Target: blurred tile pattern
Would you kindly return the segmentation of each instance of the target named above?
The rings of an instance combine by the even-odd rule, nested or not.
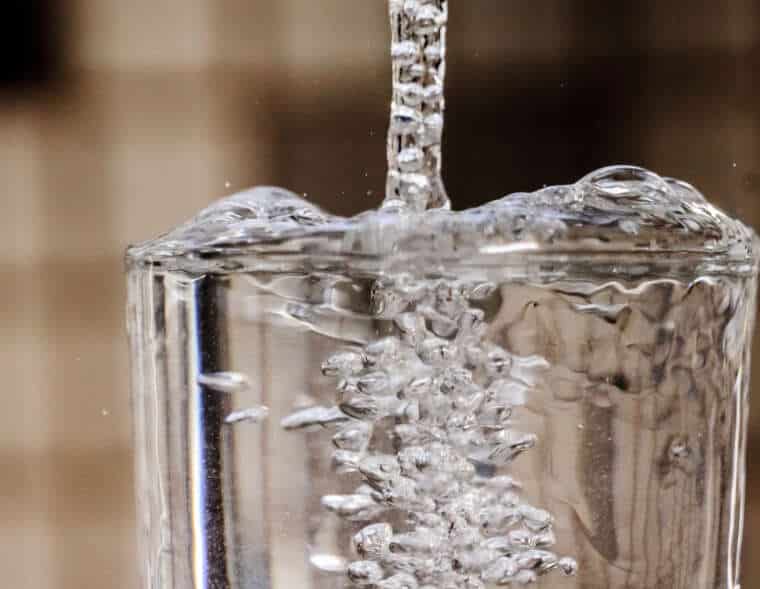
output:
[[[3,96],[0,102],[0,170],[5,194],[0,222],[0,361],[11,409],[0,413],[0,461],[5,473],[0,484],[0,566],[7,586],[19,589],[134,588],[132,473],[121,257],[126,244],[151,237],[184,219],[217,196],[253,184],[285,184],[344,214],[376,204],[383,186],[386,107],[389,92],[385,3],[344,0],[165,0],[73,0],[61,12],[68,42],[62,79],[44,91]],[[760,89],[757,81],[760,8],[753,0],[692,3],[648,0],[623,6],[603,0],[538,0],[529,4],[476,1],[452,5],[446,176],[456,204],[461,207],[544,182],[570,181],[598,164],[631,161],[693,181],[720,204],[760,227]],[[747,579],[760,576],[760,533],[760,475],[751,459]],[[753,419],[753,449],[760,449],[760,403]]]

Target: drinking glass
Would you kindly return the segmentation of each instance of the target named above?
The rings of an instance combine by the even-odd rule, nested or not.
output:
[[[543,589],[737,589],[744,499],[750,345],[757,283],[757,241],[753,232],[712,206],[691,186],[630,166],[594,171],[575,184],[516,194],[469,211],[371,211],[352,218],[335,217],[283,189],[259,188],[221,200],[166,236],[130,249],[127,256],[142,587],[153,589],[404,589],[479,589],[532,584]]]

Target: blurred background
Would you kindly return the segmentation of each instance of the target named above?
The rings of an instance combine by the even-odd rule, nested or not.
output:
[[[183,220],[214,199],[253,184],[278,184],[304,194],[335,212],[349,213],[378,204],[384,184],[385,132],[390,79],[385,1],[341,0],[28,0],[8,2],[0,26],[0,361],[6,404],[0,414],[0,563],[4,587],[43,589],[136,587],[127,352],[124,331],[122,256],[127,244],[151,237]],[[451,3],[445,178],[457,209],[514,191],[573,181],[590,170],[611,163],[636,163],[696,184],[716,203],[756,227],[760,227],[760,4],[755,0],[637,0],[533,0],[529,2],[472,0]],[[760,575],[760,403],[756,402],[751,435],[746,580]]]

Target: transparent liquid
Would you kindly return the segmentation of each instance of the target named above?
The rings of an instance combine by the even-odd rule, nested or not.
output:
[[[393,93],[388,138],[388,179],[383,209],[348,219],[334,217],[283,189],[261,188],[227,198],[162,238],[130,249],[130,326],[133,346],[138,495],[146,586],[156,589],[345,589],[479,589],[536,584],[545,589],[736,589],[742,522],[749,341],[755,298],[755,236],[711,206],[691,186],[635,167],[601,169],[573,185],[519,193],[473,210],[453,214],[440,176],[448,0],[388,0],[392,33]]]
[[[432,208],[451,208],[441,176],[442,144],[445,105],[444,86],[446,67],[446,37],[448,17],[448,0],[389,0],[389,11],[391,30],[391,53],[393,74],[391,110],[388,132],[387,156],[388,170],[384,207],[421,211]]]
[[[132,269],[130,321],[134,348],[138,452],[138,486],[148,587],[321,589],[350,587],[444,589],[534,585],[546,589],[735,589],[741,528],[748,365],[754,279],[753,275],[655,276],[641,270],[604,277],[591,262],[558,277],[528,267],[400,274],[290,257],[287,270],[200,274],[147,267]]]

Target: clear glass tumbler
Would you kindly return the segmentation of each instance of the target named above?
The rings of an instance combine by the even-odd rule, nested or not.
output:
[[[511,196],[470,211],[371,211],[350,219],[333,217],[285,190],[263,187],[222,200],[164,237],[130,249],[127,255],[142,586],[153,589],[478,589],[531,584],[546,589],[737,589],[743,510],[750,343],[754,315],[757,271],[755,234],[708,204],[691,186],[637,168],[617,167],[595,172],[575,184]]]

